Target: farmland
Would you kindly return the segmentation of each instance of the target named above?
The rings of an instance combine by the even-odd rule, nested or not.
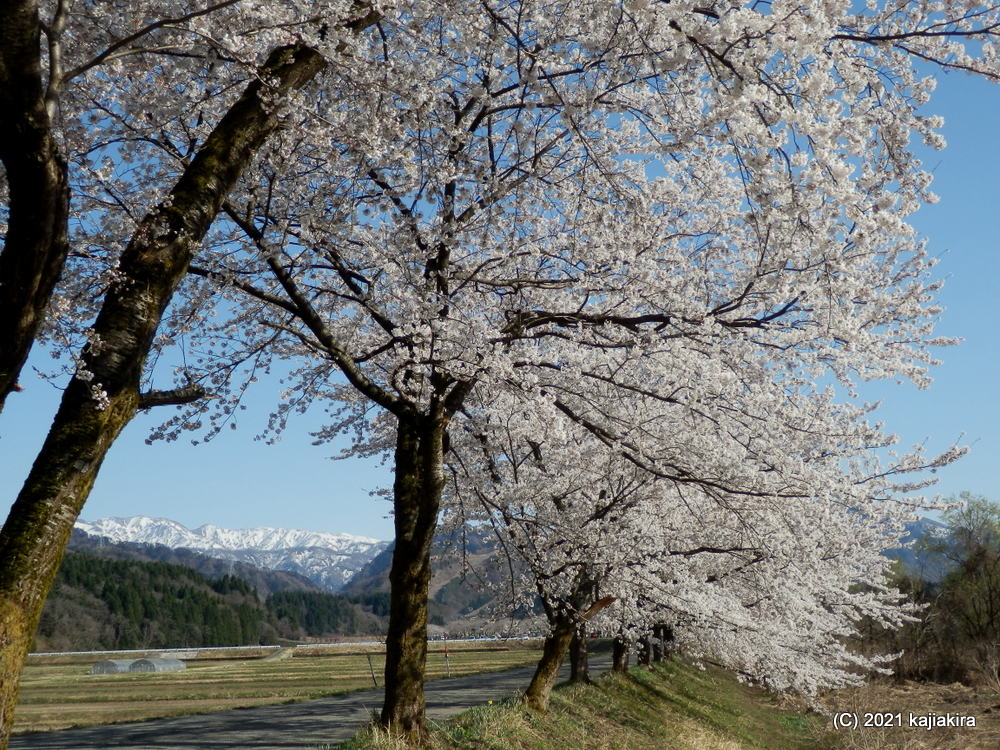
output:
[[[109,654],[73,654],[32,657],[23,675],[19,706],[16,714],[15,732],[39,731],[131,721],[311,699],[374,686],[372,672],[380,686],[382,682],[384,651],[380,645],[308,645],[294,649],[245,649],[193,653],[191,658],[184,671],[152,674],[88,675],[89,666]],[[469,642],[431,645],[428,657],[428,679],[504,669],[534,664],[539,657],[538,642]]]

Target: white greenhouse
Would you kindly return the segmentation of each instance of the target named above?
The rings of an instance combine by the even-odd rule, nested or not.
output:
[[[162,672],[182,670],[186,668],[185,663],[179,659],[169,658],[145,658],[136,660],[129,666],[128,671],[133,673],[142,672]]]
[[[91,668],[89,674],[117,674],[129,672],[136,659],[107,659],[95,663]]]

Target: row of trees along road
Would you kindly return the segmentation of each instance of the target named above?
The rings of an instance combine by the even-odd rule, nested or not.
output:
[[[933,333],[931,262],[905,218],[932,195],[909,140],[940,148],[939,120],[924,113],[937,67],[997,78],[997,7],[977,4],[770,2],[312,0],[98,3],[87,0],[12,0],[0,6],[0,146],[4,244],[0,272],[0,398],[13,392],[32,341],[75,346],[76,367],[47,438],[0,535],[0,746],[9,731],[23,659],[59,558],[107,449],[137,410],[164,404],[191,405],[159,433],[220,428],[256,371],[278,358],[294,362],[293,382],[276,400],[272,429],[310,402],[332,403],[329,436],[346,431],[357,453],[393,453],[396,533],[383,722],[413,736],[421,735],[429,548],[442,504],[506,528],[520,546],[562,554],[552,529],[573,527],[572,569],[636,579],[602,615],[635,625],[650,607],[725,663],[777,639],[788,648],[774,684],[792,683],[791,655],[848,626],[869,604],[846,595],[846,575],[872,577],[881,603],[889,604],[867,544],[889,543],[902,513],[895,494],[920,482],[896,477],[958,456],[891,455],[880,464],[873,451],[890,443],[855,402],[858,381],[891,376],[924,385]],[[541,556],[538,571],[552,581],[553,638],[562,642],[561,612],[589,613],[601,583],[574,592]],[[608,546],[636,537],[637,558],[610,563],[592,554],[591,531]],[[821,559],[806,549],[823,527],[855,534]],[[517,498],[518,472],[556,483],[558,493]],[[153,366],[172,347],[186,348],[186,368],[172,373]],[[814,684],[844,655],[818,647]],[[584,461],[593,472],[587,488],[562,487]],[[676,566],[647,567],[655,543]],[[802,625],[809,609],[828,618],[818,630]],[[592,522],[577,514],[577,495],[590,503]]]

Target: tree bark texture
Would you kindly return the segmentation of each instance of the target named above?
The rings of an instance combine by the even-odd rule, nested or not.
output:
[[[570,613],[559,618],[544,642],[542,655],[522,700],[531,709],[541,712],[547,711],[552,689],[556,683],[564,655],[577,629],[574,617]]]
[[[46,106],[40,55],[41,33],[37,2],[23,1],[0,3],[0,158],[5,168],[9,191],[9,212],[6,239],[0,255],[0,412],[7,397],[17,386],[17,382],[68,254],[68,226],[69,194],[66,163],[53,136]]]
[[[629,661],[630,651],[628,642],[621,637],[616,637],[613,643],[612,654],[612,672],[626,672],[629,665]]]
[[[570,683],[590,683],[588,651],[588,634],[586,624],[582,624],[577,627],[569,646],[570,662]]]
[[[424,715],[425,708],[424,681],[427,650],[427,606],[431,573],[430,554],[444,482],[442,470],[445,421],[441,416],[398,417],[395,457],[394,502],[395,543],[390,572],[390,613],[386,643],[385,694],[381,717],[382,725],[417,742],[426,734]]]
[[[75,376],[65,392],[51,429],[0,534],[0,750],[7,747],[17,695],[18,681],[47,594],[78,515],[88,495],[107,451],[140,406],[140,377],[159,322],[196,249],[235,182],[280,120],[273,107],[264,108],[260,95],[266,91],[268,99],[302,86],[326,65],[320,54],[298,45],[275,50],[256,79],[220,121],[174,187],[168,199],[144,218],[120,260],[120,279],[111,286],[93,329],[99,344],[84,351],[82,368],[93,375],[85,379]],[[95,398],[94,388],[104,394]]]

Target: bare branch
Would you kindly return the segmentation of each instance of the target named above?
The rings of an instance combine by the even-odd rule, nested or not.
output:
[[[241,0],[224,0],[216,4],[175,17],[162,19],[149,24],[130,35],[114,43],[93,58],[71,70],[65,75],[64,80],[69,81],[81,75],[87,71],[113,57],[118,51],[161,28],[180,24],[198,17],[206,15],[226,7],[237,4]],[[128,50],[126,55],[134,50]]]
[[[140,394],[138,408],[142,410],[164,405],[181,405],[194,402],[203,398],[210,397],[202,386],[193,383],[176,389],[148,391]]]

